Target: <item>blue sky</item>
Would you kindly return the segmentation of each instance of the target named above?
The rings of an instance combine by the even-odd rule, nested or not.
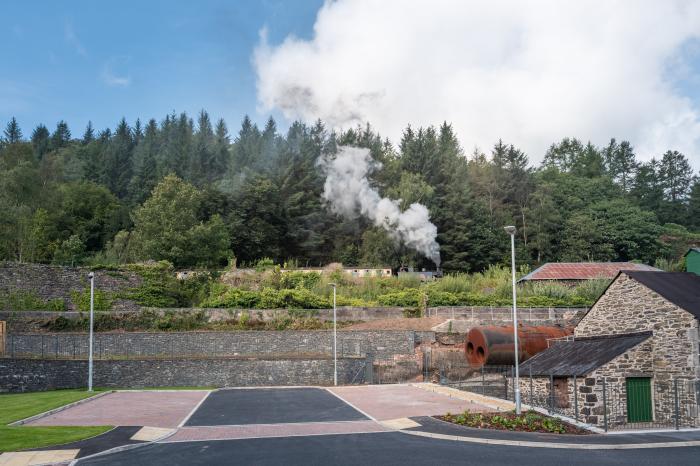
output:
[[[113,127],[123,115],[131,124],[137,117],[162,119],[167,113],[185,111],[193,116],[204,107],[215,118],[224,117],[234,133],[245,113],[262,123],[269,115],[256,112],[255,73],[251,64],[252,53],[259,40],[259,30],[266,26],[270,43],[278,43],[290,34],[305,39],[310,38],[316,13],[323,0],[298,0],[287,2],[274,0],[216,1],[132,1],[110,2],[80,1],[28,1],[3,3],[0,30],[0,125],[4,126],[13,115],[17,118],[26,137],[38,123],[44,123],[52,130],[59,119],[66,119],[75,137],[80,136],[89,119],[97,129]]]

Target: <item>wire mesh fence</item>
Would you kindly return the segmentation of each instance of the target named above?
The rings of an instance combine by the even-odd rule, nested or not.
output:
[[[334,355],[332,332],[317,332],[312,334],[307,332],[287,332],[283,336],[277,333],[266,334],[251,331],[238,333],[234,336],[221,332],[147,333],[129,333],[95,334],[93,350],[93,359],[148,359],[268,356],[293,357],[329,357]],[[4,357],[24,359],[87,359],[89,351],[89,337],[85,334],[11,334],[6,336]],[[362,357],[372,352],[373,343],[362,336],[338,334],[337,343],[337,357]]]
[[[522,404],[543,409],[552,414],[558,414],[608,430],[700,427],[700,381],[690,378],[660,377],[579,377],[533,376],[529,373],[520,374],[519,380]],[[515,400],[514,366],[484,366],[476,369],[454,362],[439,365],[440,383],[463,390],[511,401]]]

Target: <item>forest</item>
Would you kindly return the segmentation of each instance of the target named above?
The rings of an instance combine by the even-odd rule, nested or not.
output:
[[[640,161],[631,142],[613,139],[601,147],[570,137],[553,143],[545,154],[526,154],[504,139],[489,148],[464,150],[449,123],[423,128],[406,127],[398,144],[390,142],[368,125],[334,133],[320,121],[310,126],[296,121],[283,134],[271,118],[262,129],[245,116],[238,131],[230,132],[224,120],[213,121],[204,109],[194,119],[184,113],[146,122],[122,120],[112,129],[97,130],[90,124],[76,135],[63,120],[51,130],[43,124],[25,132],[14,118],[6,123],[0,146],[0,260],[75,265],[110,266],[150,260],[168,261],[178,268],[219,268],[228,264],[249,265],[266,261],[289,266],[316,266],[336,262],[349,266],[434,267],[431,261],[398,242],[383,229],[364,218],[344,218],[333,213],[322,197],[325,176],[318,159],[347,145],[369,149],[374,163],[370,183],[382,195],[399,201],[403,210],[416,201],[428,207],[431,221],[437,226],[442,266],[446,272],[480,272],[495,264],[508,264],[510,245],[502,226],[516,224],[517,262],[530,267],[549,261],[639,261],[669,269],[676,268],[687,246],[700,243],[700,177],[695,174],[686,156],[672,148],[646,162]],[[544,160],[539,164],[531,164],[530,157]]]

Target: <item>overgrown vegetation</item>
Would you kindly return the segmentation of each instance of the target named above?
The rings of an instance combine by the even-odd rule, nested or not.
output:
[[[270,320],[264,321],[259,317],[243,311],[239,316],[217,321],[210,321],[207,313],[202,310],[182,311],[170,311],[160,312],[148,309],[135,313],[115,314],[103,313],[95,315],[94,327],[96,332],[123,331],[180,331],[213,330],[219,331],[228,330],[311,330],[332,328],[332,322],[321,321],[310,311],[299,310],[280,315]],[[88,315],[77,319],[68,319],[60,316],[47,322],[43,327],[49,332],[83,332],[88,330],[89,322]],[[354,322],[338,322],[340,329]]]
[[[514,412],[492,413],[473,413],[467,410],[464,413],[454,415],[449,413],[443,416],[437,416],[437,418],[445,421],[464,426],[482,429],[488,429],[535,432],[562,434],[586,434],[589,432],[557,419],[540,414],[535,411],[528,411],[518,415]]]
[[[65,301],[60,298],[45,300],[41,299],[36,293],[30,291],[14,290],[12,291],[0,292],[0,310],[25,311],[64,311],[66,307]]]

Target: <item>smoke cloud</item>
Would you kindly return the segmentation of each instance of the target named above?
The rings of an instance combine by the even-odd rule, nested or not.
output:
[[[414,126],[438,125],[445,120],[451,123],[468,153],[476,145],[487,151],[500,137],[522,149],[536,162],[541,160],[550,144],[568,136],[605,146],[611,137],[632,142],[640,159],[659,158],[667,149],[677,149],[690,157],[696,168],[700,167],[700,99],[698,95],[700,43],[700,2],[683,0],[595,0],[579,2],[551,0],[461,0],[327,0],[316,16],[312,38],[288,37],[280,43],[269,43],[263,36],[252,60],[257,74],[257,95],[261,111],[279,111],[287,118],[313,123],[318,117],[332,127],[346,129],[368,121],[383,135],[397,142],[408,123]]]
[[[439,245],[436,240],[438,228],[430,221],[428,208],[419,203],[413,203],[403,213],[399,206],[399,201],[381,197],[376,189],[370,186],[367,174],[378,165],[371,159],[369,150],[355,147],[340,147],[334,158],[327,156],[320,160],[320,164],[326,173],[323,197],[329,204],[332,211],[347,218],[356,218],[360,215],[370,219],[375,225],[383,228],[399,241],[430,259],[438,266],[440,265],[440,254]]]

